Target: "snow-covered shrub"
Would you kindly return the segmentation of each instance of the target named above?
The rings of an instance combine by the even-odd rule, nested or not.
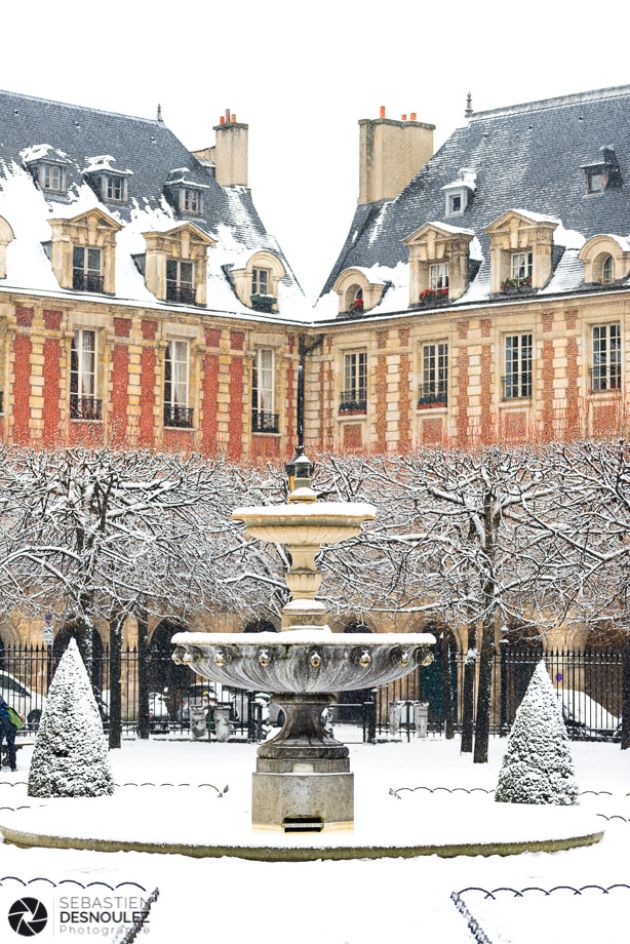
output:
[[[28,795],[33,797],[72,796],[99,796],[112,794],[114,785],[102,723],[85,667],[74,639],[72,638],[61,660],[52,681],[34,747],[29,776]]]
[[[578,790],[574,777],[574,767],[560,704],[542,659],[536,667],[525,695],[517,711],[499,776],[495,800],[502,802],[561,805],[577,804]]]

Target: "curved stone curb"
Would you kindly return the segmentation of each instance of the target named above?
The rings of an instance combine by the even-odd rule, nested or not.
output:
[[[595,844],[603,838],[604,831],[564,839],[476,844],[385,846],[366,845],[334,846],[325,844],[306,846],[267,846],[262,843],[258,846],[226,845],[195,845],[91,839],[72,839],[67,837],[45,836],[0,826],[5,841],[21,847],[39,847],[111,852],[128,851],[183,855],[196,858],[231,857],[262,861],[310,861],[322,859],[338,860],[356,858],[376,859],[436,855],[440,857],[471,856],[512,855],[527,852],[554,852]]]

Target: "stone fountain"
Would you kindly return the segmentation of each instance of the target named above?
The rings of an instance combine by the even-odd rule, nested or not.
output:
[[[298,454],[289,467],[289,496],[287,504],[236,509],[231,517],[245,523],[247,535],[286,546],[292,563],[285,578],[292,597],[283,609],[280,633],[178,633],[173,637],[175,661],[216,682],[270,693],[285,715],[281,732],[258,747],[256,771],[253,775],[252,822],[254,827],[289,831],[315,831],[353,828],[354,792],[348,748],[326,732],[322,719],[323,710],[338,699],[340,692],[374,687],[393,681],[432,661],[433,635],[420,633],[343,634],[330,631],[324,605],[315,598],[322,581],[314,559],[322,547],[356,536],[365,522],[376,518],[373,505],[356,503],[319,502],[311,486],[312,465],[298,446]]]

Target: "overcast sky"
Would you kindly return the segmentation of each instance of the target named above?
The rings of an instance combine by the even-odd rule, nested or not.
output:
[[[23,4],[2,4],[1,88],[151,118],[161,102],[165,122],[191,150],[213,143],[212,127],[227,107],[250,126],[250,182],[257,207],[268,229],[276,235],[308,294],[316,296],[346,236],[358,194],[358,119],[377,116],[382,103],[389,118],[415,111],[419,120],[436,124],[436,148],[464,119],[466,93],[471,90],[476,110],[630,82],[628,47],[629,6],[620,0],[591,5],[555,0],[530,0],[516,4],[484,0],[429,3],[422,0],[267,0],[160,2],[156,0],[108,0],[103,5],[66,0],[59,6],[47,0],[31,0]]]

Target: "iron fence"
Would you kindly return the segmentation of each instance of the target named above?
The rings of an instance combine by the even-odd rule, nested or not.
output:
[[[623,655],[621,649],[587,649],[581,652],[556,650],[544,652],[536,645],[501,645],[493,663],[490,726],[491,734],[507,734],[538,661],[543,657],[561,703],[569,737],[582,740],[619,740],[623,693]],[[454,731],[461,727],[463,706],[464,655],[451,647],[437,647],[434,663],[379,689],[342,693],[326,719],[337,737],[349,743],[373,742],[394,736],[408,740],[416,736],[416,704],[428,704],[428,736],[442,736],[447,725]],[[194,673],[188,666],[176,665],[167,653],[150,651],[145,669],[148,682],[150,729],[153,735],[178,735],[190,730],[190,706],[229,706],[230,737],[237,740],[260,741],[282,721],[281,714],[266,694],[213,684]],[[0,647],[0,694],[27,722],[25,733],[36,731],[60,654],[50,646],[26,646]],[[139,657],[136,648],[124,648],[121,660],[122,730],[133,731],[138,723],[139,683]],[[95,649],[91,679],[104,721],[108,725],[110,698],[110,665],[108,648]],[[208,733],[213,736],[213,713],[208,711]]]

